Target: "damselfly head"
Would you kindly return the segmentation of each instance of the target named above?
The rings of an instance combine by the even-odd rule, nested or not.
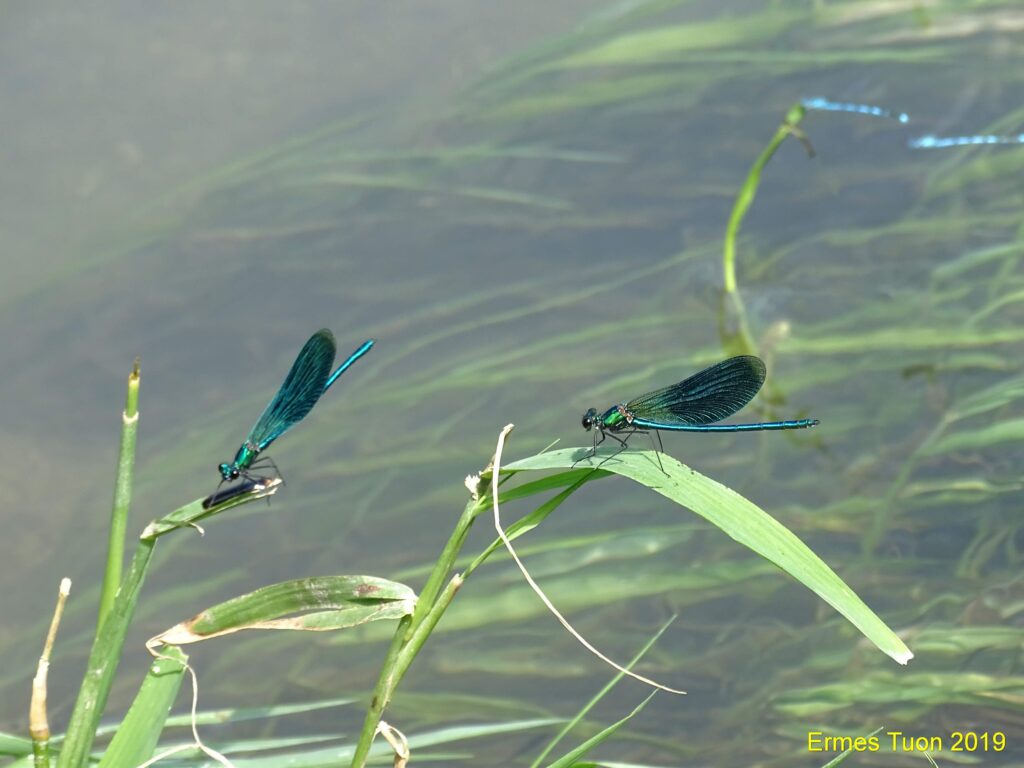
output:
[[[218,468],[222,477],[225,481],[237,479],[240,475],[240,471],[236,466],[225,463],[221,463]]]
[[[590,431],[594,425],[597,416],[597,412],[595,408],[590,408],[584,414],[581,422],[583,427],[586,431]]]

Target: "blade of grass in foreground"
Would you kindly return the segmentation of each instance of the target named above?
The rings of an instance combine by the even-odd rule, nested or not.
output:
[[[169,713],[183,681],[187,656],[177,648],[161,649],[161,658],[155,659],[134,701],[99,763],[99,768],[115,768],[119,766],[137,765],[149,759],[154,753]]]
[[[128,382],[125,406],[122,416],[122,433],[110,528],[108,538],[108,555],[101,595],[97,626],[97,631],[113,607],[115,594],[122,581],[126,531],[132,489],[134,462],[139,418],[138,403],[140,380],[139,358],[136,358]]]
[[[529,768],[538,768],[547,756],[568,733],[579,724],[594,706],[620,682],[625,675],[625,672],[619,672],[575,715],[573,719],[564,725],[557,734],[534,760]],[[656,632],[626,666],[626,669],[632,669],[668,628],[671,623],[675,620],[676,616],[672,616]],[[635,711],[619,722],[602,732],[610,736],[623,723],[630,718],[650,700],[649,696]],[[577,757],[582,756],[583,752],[575,755],[575,749],[572,753]]]
[[[663,472],[658,465],[658,456],[648,450],[632,450],[615,453],[615,449],[604,449],[596,454],[602,470],[627,477],[693,511],[719,528],[729,536],[781,568],[813,591],[843,615],[881,650],[901,664],[905,664],[914,656],[900,638],[816,555],[794,534],[754,504],[734,491],[682,464],[667,454],[660,455]],[[588,448],[569,448],[542,454],[503,466],[502,472],[516,472],[567,469],[588,452]]]
[[[549,765],[548,768],[569,768],[579,765],[578,759],[595,747],[610,737],[623,725],[642,710],[651,699],[658,693],[654,691],[629,714],[584,742],[559,759]]]

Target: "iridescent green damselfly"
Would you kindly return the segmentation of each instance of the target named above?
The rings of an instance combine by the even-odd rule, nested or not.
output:
[[[276,464],[267,456],[256,459],[271,443],[304,418],[327,390],[352,364],[372,348],[374,340],[367,340],[354,351],[335,371],[331,373],[336,351],[334,336],[329,329],[322,329],[311,336],[300,351],[283,384],[250,431],[231,463],[221,463],[218,468],[223,482],[243,477],[250,478],[250,470],[262,465],[269,465],[279,474]]]
[[[765,365],[759,357],[746,355],[727,359],[701,371],[680,382],[607,409],[601,414],[594,408],[588,409],[582,417],[582,425],[587,432],[594,428],[594,441],[591,456],[596,455],[597,448],[608,436],[618,442],[624,451],[629,437],[638,432],[653,432],[658,436],[659,450],[663,452],[659,431],[712,432],[735,432],[802,429],[819,425],[818,419],[807,419],[739,424],[717,424],[741,409],[753,399],[763,384],[766,374]]]

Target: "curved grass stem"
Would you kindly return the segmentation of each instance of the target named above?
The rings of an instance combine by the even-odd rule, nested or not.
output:
[[[814,153],[809,141],[799,125],[806,113],[805,107],[798,102],[791,107],[770,141],[753,164],[734,204],[727,226],[723,246],[723,267],[724,289],[727,294],[734,294],[737,289],[735,266],[736,254],[736,243],[742,222],[754,200],[760,183],[762,171],[784,140],[791,135],[798,138],[812,157]]]

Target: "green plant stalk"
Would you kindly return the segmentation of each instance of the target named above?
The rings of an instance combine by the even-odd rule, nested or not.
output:
[[[474,520],[483,507],[479,499],[471,499],[467,504],[458,522],[420,593],[412,616],[400,621],[394,635],[375,687],[374,694],[367,712],[351,763],[352,768],[361,768],[365,765],[378,726],[392,698],[394,691],[431,630],[436,624],[451,598],[438,597],[445,580],[452,569]],[[426,625],[425,633],[416,631]]]
[[[407,633],[407,637],[413,633],[431,609],[456,561],[470,529],[476,517],[484,507],[479,499],[471,499],[467,504],[454,530],[420,593]]]
[[[411,620],[403,626],[401,622],[394,636],[363,727],[353,758],[352,766],[364,766],[379,724],[397,686],[426,642],[463,582],[462,576],[457,575],[449,581],[448,585],[417,627],[411,631]]]
[[[727,292],[723,290],[719,295],[719,303],[717,315],[719,336],[723,349],[731,355],[740,354],[758,354],[749,326],[742,298],[738,292]]]
[[[454,567],[473,521],[492,504],[486,494],[468,502],[457,525],[422,590],[412,617],[401,622],[395,633],[379,678],[351,765],[360,768],[365,765],[376,730],[397,686],[455,596],[465,579],[494,552],[502,546],[501,539],[497,540],[476,557],[462,573],[452,578],[438,597],[442,584]],[[600,475],[593,470],[509,529],[511,539],[534,527],[588,480]],[[510,476],[505,476],[498,484],[503,484]]]
[[[420,594],[412,616],[399,622],[380,673],[351,763],[352,768],[364,768],[377,728],[399,683],[453,599],[467,576],[500,546],[500,541],[493,544],[477,557],[463,573],[452,578],[442,590],[442,585],[454,567],[469,531],[476,517],[491,506],[486,495],[470,499]],[[541,520],[587,480],[588,475],[542,506]]]
[[[460,574],[456,574],[448,583],[433,607],[426,615],[420,625],[413,631],[408,640],[402,647],[395,661],[394,674],[396,681],[402,678],[449,606],[458,590],[465,581]]]
[[[34,768],[50,768],[50,760],[49,739],[43,740],[39,740],[33,739],[32,743],[33,755],[33,764]]]
[[[798,127],[806,112],[803,106],[798,103],[792,106],[770,141],[753,164],[735,202],[727,226],[723,247],[723,259],[724,289],[727,294],[733,294],[738,290],[735,271],[736,243],[741,224],[757,193],[762,171],[783,141],[790,135],[797,136],[808,148],[806,137]]]
[[[97,619],[97,633],[102,626],[114,603],[116,593],[122,579],[126,529],[130,505],[138,422],[139,362],[138,357],[129,376],[124,410],[120,449],[108,541],[108,554]]]
[[[475,558],[466,570],[450,579],[442,592],[442,585],[454,567],[472,524],[478,515],[489,508],[491,504],[486,494],[469,501],[425,584],[411,618],[403,619],[397,628],[379,677],[351,763],[352,768],[364,768],[379,724],[397,686],[449,606],[458,590],[472,571],[501,546],[500,539]],[[592,471],[540,507],[539,510],[513,526],[533,528],[582,485],[598,473]]]
[[[126,636],[156,543],[156,539],[141,539],[124,582],[116,593],[112,609],[96,633],[87,668],[69,723],[58,761],[58,768],[84,768],[88,763],[97,728],[108,698]]]
[[[406,616],[398,623],[382,667],[364,723],[364,726],[353,760],[360,756],[360,749],[364,749],[362,756],[363,761],[367,755],[377,728],[397,683],[394,677],[395,664],[412,620],[412,616]],[[370,733],[368,740],[363,734]]]

